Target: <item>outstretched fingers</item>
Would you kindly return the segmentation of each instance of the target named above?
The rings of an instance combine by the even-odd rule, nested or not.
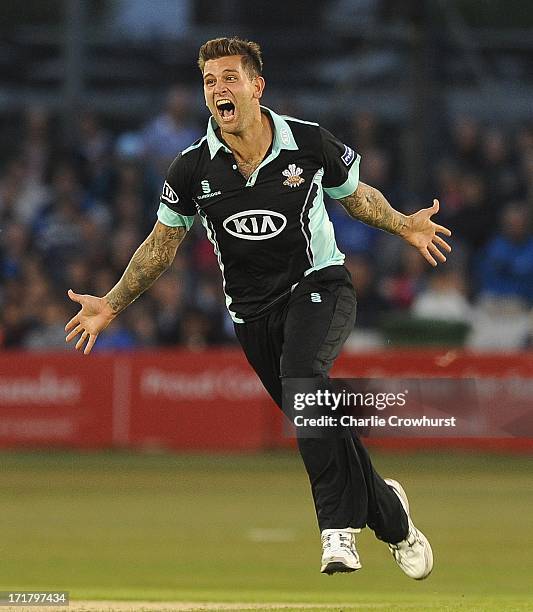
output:
[[[436,224],[435,225],[435,232],[441,233],[449,237],[450,236],[452,235],[452,231],[447,228],[443,226]]]
[[[98,334],[90,334],[88,343],[87,344],[84,351],[84,354],[87,355],[90,353],[96,341]]]
[[[70,332],[66,338],[66,342],[69,342],[74,339],[77,335],[81,333],[75,345],[75,349],[79,351],[79,350],[83,349],[83,352],[86,356],[90,353],[96,341],[98,334],[93,334],[84,329],[82,325],[78,325],[75,329]]]
[[[65,332],[69,332],[71,330],[77,325],[79,324],[78,312],[66,325],[65,328]]]
[[[77,325],[66,337],[66,342],[68,343],[84,329],[82,325]],[[68,331],[67,326],[64,330]]]
[[[446,261],[446,257],[438,248],[432,241],[428,245],[428,249],[441,263],[445,263]]]
[[[75,346],[76,350],[80,350],[84,344],[87,339],[89,335],[87,331],[83,329],[83,331]]]
[[[448,253],[451,252],[452,248],[448,243],[439,236],[437,235],[436,234],[433,238],[433,242],[448,252]]]
[[[431,254],[428,249],[428,247],[424,247],[420,249],[420,251],[423,257],[433,266],[437,266],[437,262]]]

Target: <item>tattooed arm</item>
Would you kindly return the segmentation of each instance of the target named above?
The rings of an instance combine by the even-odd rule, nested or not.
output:
[[[104,298],[108,303],[115,316],[123,310],[153,284],[157,279],[171,264],[175,256],[178,247],[185,235],[186,231],[184,227],[168,227],[158,221],[150,234],[135,252],[119,282],[112,288]]]
[[[426,260],[433,266],[437,265],[436,258],[443,264],[447,259],[440,249],[450,253],[451,248],[438,234],[451,235],[450,230],[431,221],[431,216],[439,211],[439,202],[435,199],[431,208],[422,209],[411,215],[405,215],[395,210],[389,203],[380,191],[359,181],[357,189],[353,194],[339,200],[350,216],[372,226],[400,236],[417,249]]]
[[[359,185],[354,193],[340,200],[340,202],[350,216],[367,224],[378,228],[393,234],[402,235],[409,223],[409,217],[395,210],[389,203],[380,191],[359,181]]]
[[[171,264],[174,258],[178,247],[184,238],[186,231],[185,227],[169,227],[157,221],[153,230],[133,255],[123,275],[116,285],[102,298],[89,295],[81,295],[69,290],[68,294],[70,298],[81,305],[81,310],[67,323],[65,330],[68,334],[65,341],[69,342],[79,334],[81,335],[76,344],[76,349],[80,350],[88,339],[83,353],[89,354],[99,333],[105,329],[117,315],[152,285],[155,281]]]

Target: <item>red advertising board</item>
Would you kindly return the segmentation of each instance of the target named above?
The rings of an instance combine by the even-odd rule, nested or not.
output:
[[[98,354],[87,357],[73,353],[37,354],[6,352],[0,354],[0,447],[147,448],[165,448],[181,450],[243,451],[278,447],[294,447],[294,441],[283,433],[281,413],[266,394],[254,373],[238,349],[221,349],[200,352],[174,351]],[[497,354],[476,354],[454,351],[404,351],[341,355],[332,374],[342,378],[431,377],[484,379],[489,383],[483,389],[504,389],[507,406],[514,403],[527,413],[528,390],[533,383],[533,353]],[[439,446],[516,450],[533,449],[533,439],[515,436],[499,439],[495,437],[463,439],[400,438],[368,439],[369,444],[393,448],[423,448]]]
[[[269,408],[270,401],[263,390],[260,382],[239,351],[212,350],[208,352],[168,352],[138,355],[131,362],[131,405],[129,428],[127,439],[132,446],[160,446],[179,449],[247,450],[262,448],[269,445],[269,423],[272,419],[272,412]]]
[[[67,356],[59,354],[42,355],[22,353],[0,353],[0,447],[30,446],[58,447],[70,446],[84,448],[108,447],[112,444],[114,375],[115,360],[111,357],[99,357],[89,363],[79,355]]]

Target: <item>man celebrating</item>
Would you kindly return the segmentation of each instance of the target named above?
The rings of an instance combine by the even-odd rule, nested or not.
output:
[[[324,205],[324,193],[339,201],[351,217],[401,237],[418,250],[432,266],[447,260],[443,252],[452,249],[438,234],[451,235],[449,230],[431,221],[440,203],[407,216],[395,211],[379,191],[359,181],[359,155],[317,124],[279,115],[259,103],[265,86],[259,45],[235,38],[221,38],[206,42],[200,49],[199,66],[203,76],[205,100],[211,114],[206,135],[178,155],[168,170],[154,229],[136,251],[119,282],[103,298],[69,292],[69,297],[82,307],[66,326],[68,342],[81,333],[75,348],[89,354],[99,333],[171,265],[177,249],[198,213],[221,267],[226,303],[245,355],[271,396],[281,408],[284,380],[291,378],[325,379],[354,325],[356,302],[354,290]],[[382,479],[373,468],[369,455],[354,431],[342,438],[298,438],[298,446],[310,480],[323,546],[322,573],[350,572],[361,568],[354,535],[367,525],[387,544],[401,569],[413,579],[424,579],[432,571],[433,559],[429,542],[411,521],[406,493],[397,481]]]

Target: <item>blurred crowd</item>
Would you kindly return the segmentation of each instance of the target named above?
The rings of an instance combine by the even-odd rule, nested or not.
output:
[[[409,194],[402,157],[403,126],[385,124],[371,112],[355,112],[342,126],[324,125],[362,154],[361,179],[381,190],[396,208],[408,213],[431,204],[434,196],[442,202],[438,221],[453,230],[453,252],[447,264],[433,270],[418,253],[398,239],[350,219],[339,205],[329,201],[328,208],[358,294],[358,317],[351,344],[355,347],[381,346],[387,343],[385,321],[396,318],[464,325],[466,345],[476,348],[523,348],[531,345],[533,294],[533,126],[488,126],[466,117],[453,120],[427,167],[429,192]],[[188,91],[178,87],[169,92],[164,109],[136,129],[120,133],[90,109],[80,114],[77,126],[67,147],[57,127],[57,118],[43,109],[31,108],[1,148],[6,150],[0,169],[0,349],[56,350],[65,348],[64,325],[78,308],[66,296],[67,289],[102,296],[118,281],[135,249],[153,227],[165,170],[177,153],[203,134],[206,126],[190,119]],[[142,298],[128,308],[100,337],[94,350],[181,346],[193,349],[234,342],[233,328],[225,309],[218,266],[201,224],[195,223],[171,267]]]

